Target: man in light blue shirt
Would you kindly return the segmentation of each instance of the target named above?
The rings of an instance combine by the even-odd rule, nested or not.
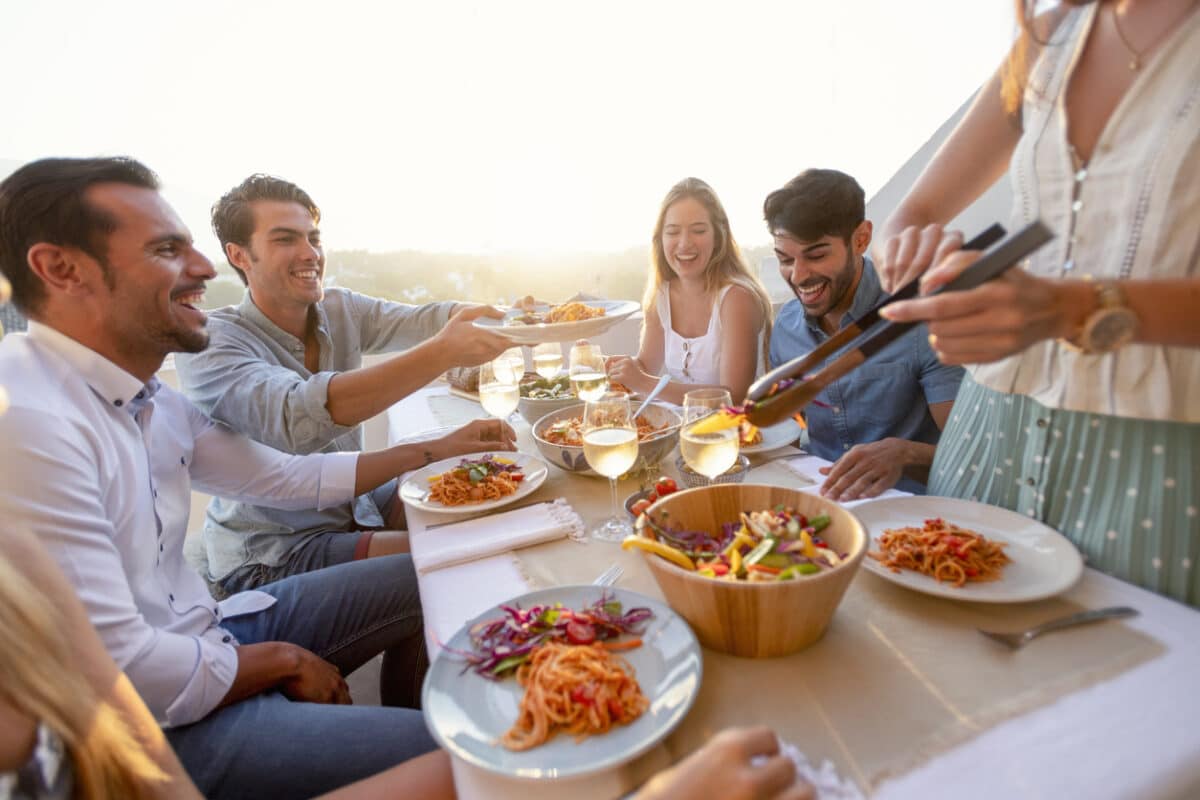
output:
[[[412,307],[324,285],[325,255],[318,227],[322,212],[304,190],[287,180],[254,174],[224,195],[213,207],[213,227],[233,268],[248,286],[242,303],[210,313],[211,344],[204,352],[176,356],[181,389],[204,413],[244,435],[287,453],[356,452],[364,447],[360,424],[454,366],[474,366],[495,357],[512,344],[502,336],[472,324],[480,316],[500,316],[494,309],[444,302]],[[408,552],[401,505],[393,481],[348,503],[322,510],[283,510],[217,498],[209,504],[204,531],[209,577],[218,592],[231,593],[315,569],[365,558]],[[428,460],[492,449],[516,439],[509,426],[494,421],[494,442],[481,440],[477,426],[462,429],[429,443]],[[370,367],[361,366],[364,353],[398,352],[392,358]]]
[[[926,330],[922,325],[904,334],[848,375],[828,386],[805,411],[812,453],[835,463],[821,471],[828,476],[820,493],[841,501],[873,497],[892,487],[921,494],[941,430],[948,417],[964,370],[940,364],[929,345]],[[772,369],[812,350],[886,297],[874,268],[865,254],[871,242],[872,223],[865,219],[864,191],[852,177],[834,170],[809,169],[766,197],[763,213],[773,238],[781,272],[797,298],[781,308],[771,333],[770,358]]]

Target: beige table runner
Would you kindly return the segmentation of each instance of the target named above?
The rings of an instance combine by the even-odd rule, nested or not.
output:
[[[1025,604],[995,605],[953,602],[909,591],[860,570],[823,640],[798,654],[778,659],[745,660],[704,649],[705,678],[695,706],[667,744],[674,760],[690,753],[716,732],[731,725],[768,724],[815,762],[828,758],[867,791],[891,774],[898,774],[1009,717],[1028,711],[1130,668],[1163,652],[1156,641],[1114,620],[1046,638],[1020,651],[1010,652],[979,635],[974,627],[1015,630],[1080,609],[1063,598]],[[614,560],[626,568],[620,586],[663,599],[640,554],[621,550],[617,544],[561,541],[526,549],[513,556],[532,589],[589,582]],[[573,475],[554,467],[537,497],[566,496],[589,527],[608,513],[609,496],[606,481]],[[430,405],[438,419],[457,424],[478,415],[478,406],[456,397],[433,397]],[[797,478],[782,465],[767,463],[751,471],[750,481],[787,486]],[[527,424],[517,423],[519,449],[536,453]],[[622,498],[640,487],[628,480],[619,489]]]

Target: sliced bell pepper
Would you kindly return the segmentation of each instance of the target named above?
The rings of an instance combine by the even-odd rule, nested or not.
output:
[[[816,549],[808,529],[803,529],[800,534],[800,538],[802,543],[802,551],[805,556],[809,558],[816,558],[817,554]]]
[[[778,578],[780,580],[788,580],[797,578],[802,575],[814,574],[819,572],[819,567],[813,564],[807,563],[796,564],[789,567],[780,572]]]
[[[690,571],[694,571],[696,568],[694,563],[688,556],[666,544],[635,535],[625,537],[621,548],[627,550],[636,547],[659,556]]]

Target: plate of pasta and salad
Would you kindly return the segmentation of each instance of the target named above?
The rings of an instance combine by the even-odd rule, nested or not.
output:
[[[555,305],[538,305],[529,309],[521,308],[509,310],[502,319],[482,318],[474,320],[473,324],[478,327],[496,331],[517,344],[528,345],[569,341],[597,336],[605,332],[621,321],[637,312],[641,308],[637,302],[612,300],[587,300],[583,301],[570,301]]]
[[[505,506],[529,495],[538,489],[547,477],[549,467],[539,459],[516,451],[496,451],[457,456],[433,463],[409,474],[399,487],[400,498],[412,507],[436,513],[453,513],[485,511]]]
[[[1083,562],[1080,553],[1066,537],[1043,523],[1014,511],[967,500],[927,496],[885,498],[856,506],[853,512],[867,529],[870,539],[869,556],[862,561],[863,569],[906,588],[946,598],[983,603],[1014,603],[1038,600],[1058,595],[1073,586],[1082,574]]]
[[[686,622],[659,600],[616,587],[564,586],[531,592],[495,606],[464,625],[435,655],[423,685],[422,706],[429,729],[443,748],[474,766],[511,777],[540,780],[574,777],[612,768],[636,758],[667,736],[688,713],[700,689],[703,660],[697,640]]]

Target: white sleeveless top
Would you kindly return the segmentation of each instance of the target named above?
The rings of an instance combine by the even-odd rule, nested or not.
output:
[[[687,384],[720,385],[721,349],[721,329],[720,309],[721,303],[732,284],[727,285],[719,290],[712,307],[707,330],[701,337],[686,338],[673,331],[669,291],[669,284],[663,283],[656,293],[656,308],[664,333],[664,371],[675,381]]]
[[[1092,276],[1111,279],[1200,278],[1200,17],[1194,10],[1154,53],[1109,118],[1086,169],[1076,172],[1066,135],[1065,88],[1100,5],[1096,3],[1068,13],[1033,69],[1023,102],[1023,134],[1013,154],[1009,171],[1014,191],[1013,229],[1040,217],[1057,236],[1033,255],[1027,267],[1032,274],[1052,278]],[[1044,341],[1000,362],[972,367],[973,379],[994,390],[1027,395],[1048,407],[1152,420],[1200,423],[1200,349],[1135,344],[1109,354],[1089,355],[1072,351],[1056,341]],[[1070,231],[1076,181],[1080,184],[1074,236]]]

